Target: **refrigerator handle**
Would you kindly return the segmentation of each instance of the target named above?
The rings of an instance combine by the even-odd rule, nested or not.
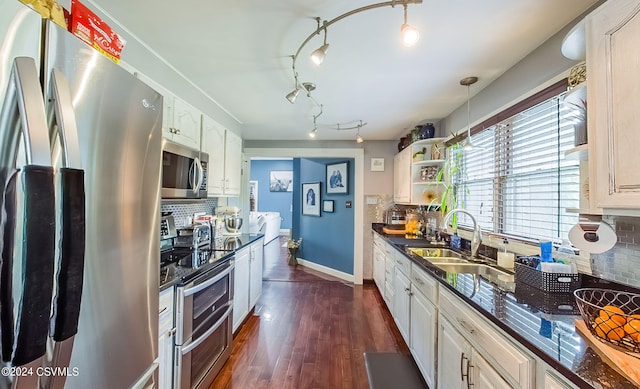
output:
[[[63,153],[63,166],[78,169],[82,168],[78,133],[76,119],[71,96],[69,82],[65,75],[57,69],[53,69],[51,75],[51,103],[49,111],[49,125],[48,127],[51,132],[51,140],[58,135],[62,145]]]
[[[22,294],[18,300],[15,319],[12,314],[10,320],[15,320],[15,328],[13,344],[3,344],[3,359],[11,359],[13,366],[20,366],[36,362],[45,353],[53,284],[53,268],[55,249],[55,213],[53,171],[51,164],[50,149],[41,87],[35,59],[26,57],[16,57],[14,61],[5,101],[0,116],[1,125],[8,130],[0,136],[0,171],[15,171],[17,152],[22,137],[27,165],[23,169],[22,182],[18,184],[5,180],[2,187],[7,189],[7,183],[14,187],[21,186],[24,197],[24,224],[21,232],[23,236],[20,263],[15,265],[22,267],[22,278],[17,281],[22,283]],[[15,233],[15,224],[10,222],[8,227],[14,231],[7,231],[6,221],[17,216],[14,209],[13,215],[3,214],[1,222],[5,227],[4,233]],[[4,203],[6,192],[3,196],[2,209],[6,210],[15,204],[15,195],[11,197],[7,196],[7,204]],[[30,385],[28,378],[15,377],[14,386],[23,381],[26,388]],[[13,248],[3,247],[3,257],[9,252],[14,256]],[[3,295],[12,285],[2,282]],[[3,281],[14,275],[4,273]]]
[[[197,183],[194,188],[194,192],[197,194],[199,191],[204,179],[204,171],[203,167],[199,158],[196,158],[195,161],[196,166],[198,170],[198,178]]]
[[[68,81],[62,73],[53,69],[51,89],[53,106],[50,113],[51,130],[54,136],[59,136],[63,151],[63,163],[66,167],[60,169],[61,185],[61,227],[59,269],[56,280],[56,293],[54,299],[51,331],[50,335],[53,341],[53,351],[50,360],[45,362],[53,367],[69,367],[75,334],[77,333],[83,284],[85,252],[85,237],[86,225],[84,171],[80,169],[81,163],[77,128]],[[64,374],[51,377],[43,377],[41,388],[63,388],[67,379]]]
[[[15,167],[20,132],[15,130],[21,125],[23,140],[25,144],[25,157],[28,165],[34,165],[51,167],[51,155],[48,128],[44,109],[43,98],[37,67],[34,59],[27,57],[16,57],[14,62],[6,95],[5,103],[0,114],[0,124],[4,128],[13,129],[9,131],[4,131],[0,140],[0,166],[5,167]]]
[[[12,346],[11,362],[13,366],[37,367],[40,363],[40,358],[45,355],[52,295],[55,251],[55,197],[53,169],[51,165],[51,153],[41,88],[37,67],[34,58],[19,57],[14,60],[6,101],[2,113],[2,123],[13,133],[2,138],[2,152],[8,152],[10,156],[3,155],[2,166],[6,168],[15,168],[20,135],[24,143],[25,157],[27,163],[23,170],[21,183],[23,196],[24,222],[22,229],[22,254],[20,258],[22,271],[22,293],[17,303],[14,342]],[[15,377],[13,388],[33,387],[35,377]]]

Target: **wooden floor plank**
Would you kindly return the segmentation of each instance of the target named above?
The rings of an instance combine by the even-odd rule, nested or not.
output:
[[[235,335],[230,358],[209,389],[267,388],[316,389],[335,388],[369,388],[363,352],[397,352],[408,355],[409,351],[375,286],[371,284],[354,286],[343,281],[300,266],[287,266],[286,248],[281,248],[279,258],[265,258],[264,269],[263,293],[251,317],[242,326]]]

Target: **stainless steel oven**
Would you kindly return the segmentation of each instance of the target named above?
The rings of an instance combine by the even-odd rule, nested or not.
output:
[[[228,358],[231,353],[234,261],[233,258],[190,281],[178,286],[177,291],[176,373],[175,386],[181,388],[208,388]]]
[[[167,140],[163,138],[162,149],[162,187],[161,194],[162,198],[207,198],[207,182],[208,154],[199,151]]]

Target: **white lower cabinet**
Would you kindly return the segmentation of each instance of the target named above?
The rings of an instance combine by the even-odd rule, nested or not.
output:
[[[438,387],[443,388],[467,388],[472,387],[476,389],[483,388],[506,389],[511,387],[485,360],[457,330],[450,324],[448,320],[441,315],[439,319],[438,348]]]
[[[249,309],[255,306],[262,292],[263,271],[264,241],[264,237],[252,243],[250,247],[250,272],[249,295]]]
[[[384,291],[385,275],[385,255],[383,247],[382,249],[382,244],[375,241],[373,247],[373,279],[379,290]]]
[[[247,316],[258,300],[262,292],[263,257],[264,253],[263,238],[255,241],[250,245],[238,250],[235,255],[234,284],[233,313],[233,324],[232,329],[234,333],[237,330]]]
[[[249,261],[250,255],[250,250],[249,246],[237,251],[235,255],[234,282],[233,313],[233,324],[232,329],[235,332],[249,312],[249,293],[250,271],[250,265]]]
[[[410,310],[411,306],[411,285],[409,279],[403,272],[397,268],[395,269],[394,292],[394,304],[393,302],[394,311],[393,315],[396,323],[403,337],[408,345],[410,344],[410,326],[411,320],[410,316],[411,312]]]
[[[472,355],[470,369],[472,384],[475,389],[510,389],[511,387],[491,366],[476,350],[473,350]]]
[[[168,389],[172,388],[173,376],[173,364],[174,366],[173,356],[175,335],[174,306],[174,288],[168,288],[160,293],[159,303],[158,352],[159,375],[158,380],[158,389]]]
[[[441,316],[439,319],[438,338],[438,372],[437,377],[439,388],[467,388],[466,376],[471,355],[471,347],[467,341]]]
[[[500,377],[509,384],[503,387],[524,388],[533,388],[535,377],[535,359],[530,357],[501,331],[495,328],[467,305],[450,292],[441,288],[439,294],[439,339],[439,357],[448,352],[446,347],[442,349],[443,336],[442,331],[456,331],[472,346],[476,353],[489,362],[488,366],[495,367],[495,375],[487,370],[481,374],[477,372],[481,370],[476,367],[475,376],[482,380],[482,376],[493,377]],[[446,372],[457,367],[438,361],[439,380],[441,372]],[[446,328],[442,322],[446,316],[449,324],[455,324]],[[491,387],[502,388],[501,384],[495,383]],[[439,386],[445,388],[448,386]]]
[[[414,288],[412,283],[412,291],[410,313],[410,334],[411,344],[410,348],[413,356],[427,384],[431,388],[435,388],[436,357],[437,333],[437,309],[424,295],[420,290]]]

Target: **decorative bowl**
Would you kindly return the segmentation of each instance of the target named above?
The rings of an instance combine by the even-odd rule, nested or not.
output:
[[[575,289],[574,295],[582,317],[590,331],[596,338],[614,347],[626,352],[640,353],[640,294],[621,291],[592,288]]]

